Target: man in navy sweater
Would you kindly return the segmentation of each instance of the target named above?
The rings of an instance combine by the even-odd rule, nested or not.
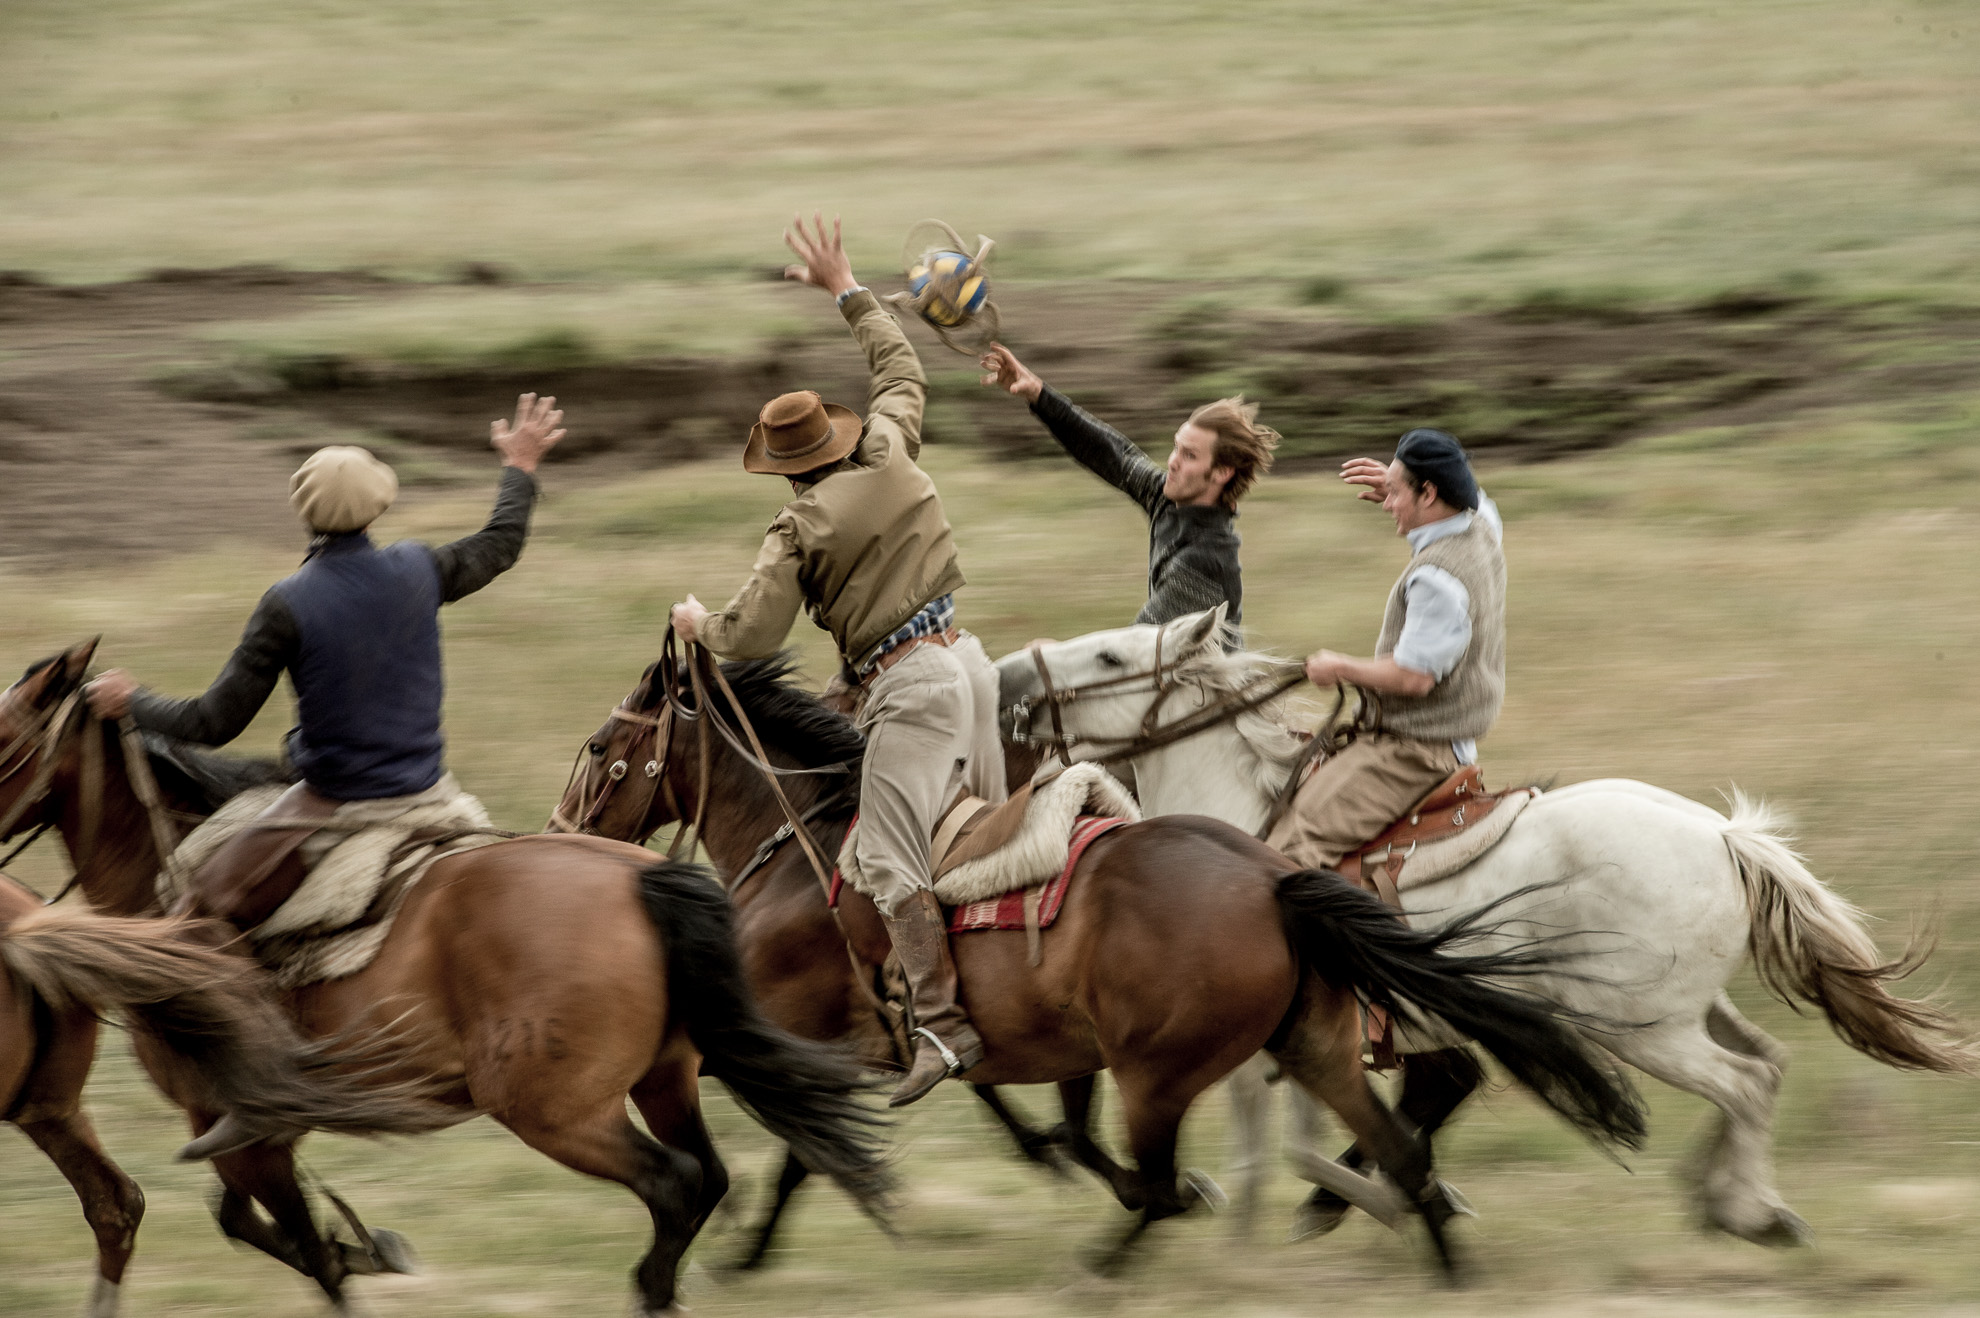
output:
[[[266,591],[222,672],[201,697],[175,700],[141,688],[123,669],[106,672],[88,686],[89,705],[101,718],[131,717],[141,729],[200,744],[224,745],[246,729],[287,670],[295,690],[298,722],[286,738],[287,757],[303,781],[268,812],[301,823],[326,816],[342,801],[379,801],[427,793],[443,780],[442,670],[437,609],[482,588],[516,561],[526,540],[539,460],[564,434],[554,399],[523,395],[514,422],[491,425],[491,445],[501,453],[504,471],[494,512],[480,532],[435,548],[411,540],[376,547],[365,531],[396,497],[397,481],[392,469],[362,448],[338,445],[313,453],[291,480],[291,503],[314,536],[301,568]],[[192,903],[199,912],[245,924],[242,891],[213,891],[202,874]]]

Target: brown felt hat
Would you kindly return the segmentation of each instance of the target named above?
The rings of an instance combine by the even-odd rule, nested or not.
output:
[[[861,437],[862,423],[858,415],[845,407],[825,403],[815,391],[801,391],[779,395],[764,406],[748,438],[742,465],[751,473],[799,475],[839,461],[853,452]]]

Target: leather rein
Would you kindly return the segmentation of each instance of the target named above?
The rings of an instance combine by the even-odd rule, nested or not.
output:
[[[57,704],[50,707],[0,752],[0,782],[5,782],[35,763],[35,771],[25,791],[0,818],[0,843],[10,839],[51,794],[62,747],[73,729],[81,728],[80,838],[71,855],[75,873],[47,904],[58,902],[77,887],[99,844],[104,789],[102,738],[91,733],[97,722],[80,686]],[[150,767],[149,756],[133,719],[127,714],[119,720],[119,740],[130,784],[144,807],[161,867],[169,864],[178,842]],[[43,819],[31,830],[28,837],[0,859],[0,866],[10,863],[54,825],[54,819]]]
[[[781,778],[850,774],[854,766],[845,762],[805,768],[774,766],[718,661],[698,643],[692,643],[684,660],[678,653],[676,637],[670,627],[648,687],[658,682],[664,707],[657,716],[631,706],[637,690],[610,712],[612,719],[637,725],[633,738],[621,755],[605,768],[607,781],[592,798],[590,770],[581,763],[588,748],[581,750],[572,777],[582,776],[577,820],[565,817],[560,804],[551,821],[569,832],[594,833],[616,786],[630,776],[630,765],[651,736],[652,750],[642,769],[647,793],[639,818],[650,816],[654,797],[663,795],[675,818],[684,821],[667,850],[668,859],[679,859],[703,833],[711,779],[711,729],[741,758],[764,775],[785,816],[786,823],[764,840],[751,860],[727,882],[731,892],[766,863],[784,841],[797,838],[823,887],[829,894],[831,869],[807,827],[842,797],[833,792],[800,815],[783,790]],[[675,721],[696,727],[700,774],[696,806],[691,822],[681,809],[666,772]],[[710,674],[740,729],[732,728],[710,697],[703,670]],[[655,829],[633,839],[642,845]]]
[[[1010,709],[1009,738],[1018,745],[1039,744],[1068,761],[1075,744],[1105,751],[1091,759],[1101,763],[1130,759],[1189,738],[1233,720],[1276,699],[1304,680],[1304,667],[1289,660],[1273,666],[1275,670],[1237,690],[1221,692],[1211,702],[1168,725],[1158,721],[1165,702],[1188,680],[1179,676],[1180,663],[1163,661],[1161,632],[1157,633],[1154,665],[1150,670],[1068,687],[1054,683],[1040,642],[1027,647],[1045,692],[1040,702],[1023,696]],[[1144,714],[1139,731],[1129,737],[1067,734],[1064,724],[1065,708],[1097,694],[1113,696],[1141,689],[1152,691],[1155,697]],[[1042,704],[1051,719],[1052,731],[1049,735],[1033,731],[1036,705]]]

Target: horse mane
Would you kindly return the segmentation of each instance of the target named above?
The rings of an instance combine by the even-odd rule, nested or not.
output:
[[[1248,768],[1258,789],[1268,796],[1277,794],[1306,744],[1292,733],[1294,728],[1311,724],[1310,706],[1294,689],[1236,717],[1233,724],[1253,762]],[[1238,692],[1277,675],[1287,661],[1271,653],[1238,650],[1229,653],[1212,644],[1178,665],[1177,675],[1202,684],[1212,695]]]
[[[293,768],[273,758],[230,755],[147,731],[142,736],[154,777],[164,793],[216,810],[242,792],[270,785],[289,785],[299,780]]]
[[[802,687],[795,678],[796,656],[788,649],[768,658],[722,662],[721,670],[765,746],[779,748],[806,768],[844,762],[857,768],[865,749],[864,737],[847,717],[825,706],[816,695]]]

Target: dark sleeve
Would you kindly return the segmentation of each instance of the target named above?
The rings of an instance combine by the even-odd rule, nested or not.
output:
[[[197,744],[222,746],[242,733],[267,701],[282,673],[298,657],[300,638],[291,612],[272,587],[262,598],[225,667],[202,696],[178,701],[141,688],[131,697],[131,714],[139,728]]]
[[[1122,491],[1152,515],[1158,508],[1166,478],[1165,469],[1150,459],[1124,435],[1082,410],[1049,386],[1045,386],[1031,410],[1075,460]]]
[[[515,467],[504,467],[494,510],[481,531],[438,547],[432,551],[438,568],[444,604],[454,602],[480,589],[516,563],[527,537],[531,512],[537,489],[533,476]]]

